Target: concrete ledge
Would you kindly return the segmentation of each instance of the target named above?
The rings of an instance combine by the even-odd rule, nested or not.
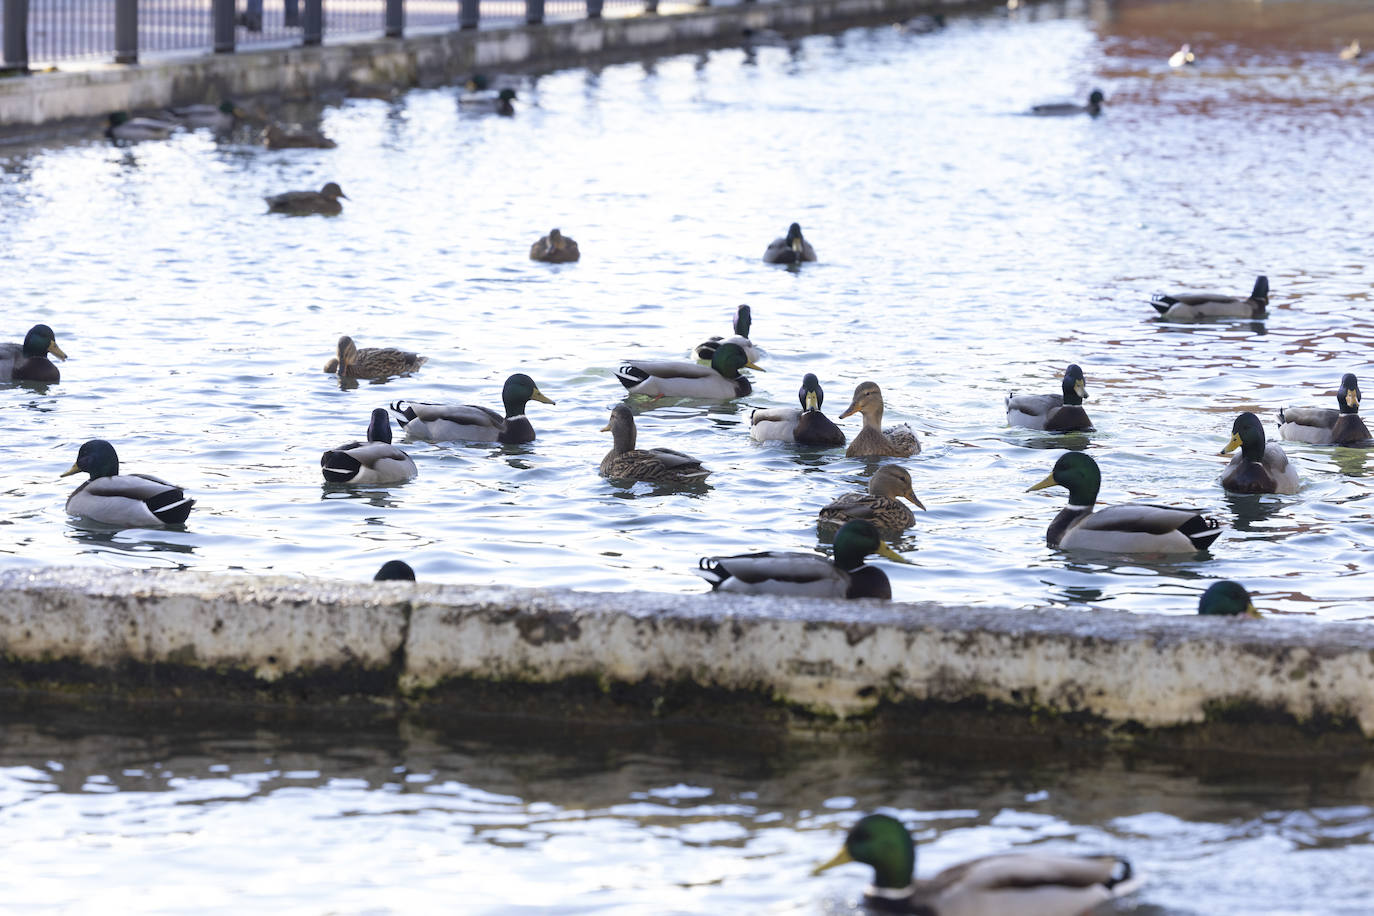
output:
[[[437,708],[452,704],[499,713],[533,706],[550,715],[579,715],[590,706],[614,707],[615,717],[646,718],[689,708],[693,717],[733,721],[746,706],[756,721],[815,730],[902,729],[933,714],[962,734],[1002,734],[1008,716],[1041,731],[1066,730],[1096,740],[1135,742],[1187,727],[1189,744],[1274,745],[1273,725],[1313,738],[1340,733],[1363,754],[1374,747],[1374,629],[1357,624],[1151,616],[1112,611],[1016,611],[801,599],[305,581],[181,572],[49,568],[0,572],[0,686],[17,693],[80,692],[158,699],[174,683],[179,697],[222,700],[342,702],[363,699]]]
[[[445,83],[483,69],[508,68],[532,69],[583,64],[592,61],[739,43],[742,28],[773,28],[797,33],[869,22],[893,21],[932,9],[973,8],[991,5],[987,0],[789,0],[785,2],[710,8],[678,14],[572,21],[533,26],[434,33],[345,44],[252,51],[226,55],[200,54],[130,64],[63,65],[60,71],[0,78],[0,126],[15,134],[17,127],[104,116],[111,111],[149,109],[229,98],[239,100],[267,94],[304,98],[326,90],[365,90]]]

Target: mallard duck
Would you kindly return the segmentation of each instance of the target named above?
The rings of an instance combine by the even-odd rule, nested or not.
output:
[[[415,581],[416,577],[413,568],[403,561],[397,560],[391,560],[383,564],[374,576],[374,581]]]
[[[895,24],[895,28],[899,31],[906,34],[929,34],[943,29],[947,25],[944,14],[938,13],[927,15],[919,15],[904,22]]]
[[[23,342],[0,344],[0,379],[34,381],[52,383],[60,381],[60,371],[46,356],[50,353],[65,361],[66,355],[56,343],[54,332],[45,324],[38,324],[28,331]]]
[[[759,349],[755,347],[749,337],[752,319],[751,308],[743,304],[738,307],[732,324],[734,336],[727,338],[713,336],[693,348],[693,355],[697,360],[709,363],[722,343],[732,343],[741,348],[750,362],[757,362],[761,355]]]
[[[562,235],[560,229],[554,228],[546,236],[542,237],[531,246],[530,253],[530,259],[549,263],[567,263],[579,261],[580,252],[576,241],[568,237]]]
[[[1033,429],[1057,432],[1094,429],[1081,404],[1086,396],[1085,380],[1081,368],[1075,364],[1069,364],[1062,378],[1062,394],[1026,395],[1009,394],[1006,400],[1007,420],[1009,424]]]
[[[197,104],[169,109],[167,113],[171,119],[190,129],[207,128],[217,133],[230,131],[244,114],[233,101],[224,101],[218,105],[206,104]]]
[[[358,349],[350,336],[340,336],[337,346],[337,355],[326,363],[323,371],[337,375],[342,378],[382,379],[414,373],[427,361],[427,357],[395,348],[366,348]]]
[[[81,472],[89,473],[91,478],[77,488],[67,500],[66,509],[69,515],[78,516],[102,524],[127,528],[183,524],[186,520],[195,501],[186,497],[182,489],[156,477],[140,474],[119,474],[119,458],[112,445],[104,440],[91,440],[81,445],[74,465],[60,476],[64,477]]]
[[[1085,114],[1095,117],[1100,114],[1105,100],[1105,96],[1100,89],[1094,89],[1090,94],[1085,105],[1067,102],[1038,104],[1031,107],[1030,114],[1038,116],[1069,116]]]
[[[489,89],[470,89],[459,96],[458,103],[462,109],[475,112],[489,112],[504,116],[512,116],[516,113],[512,102],[517,99],[517,92],[512,88],[507,87],[499,90]]]
[[[1189,44],[1185,43],[1168,58],[1168,65],[1174,68],[1178,68],[1194,64],[1196,60],[1196,55],[1192,52]]]
[[[268,212],[292,215],[339,215],[342,211],[341,199],[348,199],[336,182],[329,182],[319,191],[291,191],[265,197],[268,207]]]
[[[824,394],[817,377],[807,372],[798,393],[801,408],[758,408],[751,413],[751,438],[757,442],[780,441],[818,447],[843,446],[846,442],[845,434],[821,411]]]
[[[1344,61],[1352,61],[1362,57],[1362,48],[1359,40],[1355,39],[1347,46],[1339,52],[1339,58]]]
[[[981,857],[948,867],[929,879],[915,879],[916,846],[904,824],[887,815],[871,814],[862,818],[849,832],[839,854],[813,870],[813,875],[853,861],[874,867],[874,884],[865,890],[864,903],[875,911],[943,916],[1082,916],[1099,903],[1134,892],[1143,883],[1125,858],[1110,855],[1084,856],[1043,853],[1011,853]]]
[[[1171,320],[1194,320],[1216,318],[1234,318],[1257,319],[1266,317],[1269,294],[1269,284],[1266,276],[1262,275],[1256,279],[1251,295],[1246,298],[1213,293],[1193,294],[1170,294],[1156,293],[1151,300],[1151,304],[1163,318]]]
[[[846,452],[846,457],[866,457],[881,456],[908,457],[920,452],[921,446],[914,432],[905,424],[883,430],[881,426],[884,409],[884,402],[879,386],[871,381],[866,381],[856,387],[851,404],[838,418],[843,419],[857,412],[862,414],[863,426],[860,432],[850,444]]]
[[[1238,583],[1224,579],[1209,586],[1200,598],[1197,613],[1201,615],[1243,616],[1259,618],[1261,615],[1255,607],[1248,591]]]
[[[629,360],[616,371],[616,377],[630,393],[658,397],[665,396],[725,400],[749,395],[753,391],[749,380],[739,374],[742,368],[765,371],[750,360],[739,346],[724,342],[713,355],[710,365],[704,366],[694,362],[678,360]]]
[[[544,395],[528,375],[517,373],[508,377],[503,386],[502,394],[505,416],[482,406],[398,401],[392,405],[409,438],[433,441],[469,441],[520,444],[533,441],[537,436],[525,413],[529,401],[534,400],[551,405],[556,403]]]
[[[813,262],[817,260],[816,252],[810,243],[803,238],[801,227],[795,222],[790,225],[785,237],[775,239],[767,247],[763,259],[766,263],[787,264],[795,264],[803,262]]]
[[[623,403],[613,409],[608,423],[601,431],[613,434],[613,447],[602,459],[599,470],[601,476],[617,479],[656,482],[687,482],[701,479],[710,473],[699,460],[683,453],[664,448],[641,450],[636,448],[637,431],[633,413]]]
[[[1352,445],[1367,442],[1371,437],[1366,425],[1359,415],[1360,393],[1356,376],[1347,372],[1342,378],[1337,394],[1338,409],[1289,407],[1280,409],[1278,418],[1281,437],[1287,440],[1318,444]]]
[[[1100,471],[1094,459],[1087,454],[1072,451],[1060,456],[1051,474],[1026,492],[1062,485],[1069,491],[1069,505],[1058,514],[1047,529],[1046,541],[1049,548],[1084,549],[1115,553],[1192,553],[1204,550],[1222,533],[1217,521],[1203,516],[1195,510],[1137,504],[1111,506],[1099,511],[1093,510],[1100,488]]]
[[[891,598],[891,587],[886,575],[880,568],[867,566],[864,561],[867,556],[875,552],[901,563],[907,562],[883,542],[876,527],[869,521],[858,519],[845,522],[834,535],[834,562],[816,553],[771,551],[735,556],[701,558],[697,572],[711,584],[713,591],[838,598]]]
[[[323,476],[326,482],[368,485],[402,483],[416,477],[417,471],[415,463],[406,453],[392,444],[391,421],[388,411],[382,407],[372,410],[366,441],[354,441],[324,452],[320,462]]]
[[[1222,476],[1222,485],[1226,490],[1241,493],[1266,493],[1295,494],[1299,487],[1297,468],[1292,465],[1283,449],[1277,443],[1266,443],[1263,427],[1256,414],[1244,411],[1233,422],[1231,439],[1219,454],[1226,455],[1238,448],[1242,451],[1232,459]]]
[[[272,150],[292,148],[309,148],[328,149],[336,147],[336,142],[326,136],[318,129],[296,124],[281,125],[276,123],[265,126],[260,135],[260,140],[265,147]]]
[[[106,136],[111,139],[125,141],[160,140],[168,138],[180,125],[174,122],[150,117],[132,117],[126,111],[119,111],[109,114],[107,121]]]
[[[896,465],[885,465],[871,476],[865,493],[852,492],[844,494],[819,511],[819,520],[822,525],[839,525],[851,519],[863,519],[871,522],[880,529],[895,531],[904,530],[915,523],[914,514],[897,499],[905,498],[924,511],[925,507],[913,492],[911,478],[908,471]]]

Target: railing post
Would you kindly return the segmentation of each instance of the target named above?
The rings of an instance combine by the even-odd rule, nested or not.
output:
[[[284,0],[284,27],[291,28],[300,28],[300,7],[299,0]]]
[[[323,17],[322,0],[304,0],[304,8],[302,29],[303,33],[302,44],[308,46],[321,44],[324,26]]]
[[[526,9],[525,22],[530,25],[541,24],[544,19],[544,0],[526,0]]]
[[[658,14],[658,0],[645,0],[644,5],[644,14]]]
[[[236,0],[212,0],[213,46],[214,53],[233,53],[235,49],[236,7]]]
[[[586,10],[586,17],[589,19],[598,19],[602,18],[604,0],[585,0]]]
[[[3,48],[3,70],[27,71],[29,62],[27,39],[28,27],[29,0],[2,0],[4,33]]]
[[[459,13],[459,21],[460,29],[476,29],[479,23],[480,9],[480,0],[460,0]]]
[[[403,0],[385,0],[385,36],[391,38],[401,38],[403,33],[404,15]]]
[[[115,0],[115,62],[121,64],[135,64],[138,59],[138,15],[137,0]]]

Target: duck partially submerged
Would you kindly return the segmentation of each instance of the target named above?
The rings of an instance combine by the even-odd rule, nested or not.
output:
[[[703,557],[696,572],[711,584],[713,591],[837,598],[891,598],[890,582],[882,569],[865,565],[865,558],[875,552],[898,562],[907,562],[883,542],[876,527],[869,521],[853,520],[844,524],[835,535],[833,561],[815,553],[772,551],[724,557]]]
[[[113,140],[136,142],[146,140],[156,140],[167,139],[180,125],[173,121],[149,117],[133,117],[126,111],[118,111],[110,114],[107,120],[106,136]]]
[[[1251,293],[1248,297],[1231,296],[1215,293],[1188,293],[1172,294],[1156,293],[1151,300],[1151,304],[1164,319],[1182,321],[1221,318],[1234,318],[1257,319],[1266,317],[1269,298],[1269,283],[1266,276],[1260,275],[1256,280]]]
[[[1063,374],[1060,394],[1027,395],[1009,394],[1006,400],[1007,422],[1011,425],[1054,432],[1062,432],[1094,429],[1081,403],[1087,396],[1083,372],[1077,364],[1070,364]]]
[[[415,581],[416,577],[413,568],[402,560],[390,560],[383,564],[373,578],[374,581]]]
[[[291,191],[265,197],[269,212],[297,216],[317,214],[322,215],[339,215],[342,211],[341,199],[348,199],[336,182],[329,182],[319,191]]]
[[[1243,412],[1233,422],[1231,439],[1219,454],[1226,455],[1238,448],[1242,451],[1232,459],[1222,476],[1222,486],[1228,491],[1240,493],[1268,493],[1293,494],[1298,491],[1299,485],[1297,470],[1278,443],[1267,443],[1262,425],[1255,413]]]
[[[433,441],[466,441],[520,444],[531,442],[536,438],[535,431],[526,415],[527,403],[532,400],[551,405],[556,403],[541,392],[531,377],[521,372],[507,377],[502,390],[504,416],[492,409],[476,405],[443,404],[405,401],[398,401],[391,405],[409,438]]]
[[[633,414],[627,405],[621,404],[612,409],[608,423],[600,431],[613,433],[613,447],[602,459],[599,468],[600,476],[623,480],[657,482],[687,482],[699,480],[710,473],[697,458],[667,448],[637,449],[637,429]]]
[[[694,348],[693,355],[697,360],[709,363],[722,343],[731,343],[741,347],[750,362],[757,362],[761,354],[749,338],[752,320],[751,307],[742,303],[737,309],[732,324],[734,336],[727,338],[712,336]]]
[[[1241,584],[1228,580],[1223,580],[1210,585],[1200,598],[1197,614],[1204,615],[1261,617],[1260,612],[1255,607],[1248,591]]]
[[[336,356],[326,363],[322,370],[342,378],[371,379],[375,380],[410,374],[418,370],[428,358],[415,353],[394,348],[357,348],[351,336],[345,335],[338,339]]]
[[[627,360],[616,372],[616,377],[629,393],[658,397],[685,397],[720,400],[726,400],[749,395],[753,386],[739,371],[744,368],[764,371],[750,360],[742,349],[735,344],[725,343],[718,347],[709,365],[680,360]]]
[[[87,472],[91,477],[73,492],[66,502],[66,513],[102,524],[123,528],[179,525],[186,521],[195,501],[186,497],[182,489],[159,478],[142,474],[120,474],[118,454],[108,440],[89,440],[81,446],[74,465],[60,476],[64,477],[81,472]]]
[[[402,483],[415,477],[418,472],[413,460],[403,451],[392,444],[391,421],[388,411],[382,407],[372,411],[365,441],[354,441],[324,452],[320,461],[323,477],[327,482],[368,485]]]
[[[766,263],[785,264],[796,264],[804,262],[813,262],[817,260],[816,252],[810,243],[803,237],[800,225],[794,221],[789,227],[785,236],[774,240],[767,247],[763,259]]]
[[[875,911],[933,916],[1081,916],[1100,903],[1134,892],[1143,883],[1125,858],[1111,855],[1082,856],[1033,852],[984,856],[948,867],[929,879],[915,879],[916,846],[907,828],[893,817],[874,813],[860,819],[849,832],[838,855],[813,870],[813,875],[854,861],[874,868],[873,884],[864,893],[864,904]]]
[[[470,89],[459,96],[458,101],[460,108],[466,111],[492,113],[509,117],[515,114],[514,102],[517,98],[517,92],[512,88],[507,87],[499,90],[485,89]]]
[[[13,380],[52,383],[60,381],[60,371],[47,357],[49,353],[64,361],[67,356],[57,344],[53,330],[45,324],[39,324],[29,329],[22,343],[10,343],[0,344],[0,380]]]
[[[542,237],[531,246],[530,253],[530,260],[552,263],[567,263],[579,261],[580,252],[576,241],[563,235],[559,229],[554,228],[547,235]]]
[[[821,412],[824,394],[818,379],[813,373],[807,373],[797,394],[801,408],[758,408],[751,413],[751,438],[757,442],[778,441],[816,447],[834,447],[846,445],[846,437],[836,424]]]
[[[260,140],[266,148],[272,150],[292,148],[309,148],[328,149],[336,147],[336,142],[326,136],[318,129],[296,124],[278,124],[274,123],[266,126],[260,134]]]
[[[209,104],[196,104],[169,109],[167,113],[171,119],[189,129],[204,128],[220,133],[230,131],[245,114],[234,102],[226,100],[217,105]]]
[[[1084,453],[1070,451],[1059,457],[1050,475],[1030,488],[1028,492],[1055,486],[1065,487],[1069,492],[1069,505],[1058,513],[1047,530],[1046,543],[1051,548],[1091,550],[1114,553],[1193,553],[1207,549],[1222,533],[1216,520],[1205,517],[1195,510],[1140,504],[1110,506],[1095,513],[1093,508],[1100,490],[1101,476],[1096,460]]]
[[[1105,100],[1103,92],[1099,89],[1093,89],[1087,99],[1086,104],[1081,104],[1066,102],[1037,104],[1031,107],[1030,114],[1038,116],[1071,116],[1085,114],[1095,118],[1101,113]]]
[[[865,381],[856,387],[851,403],[838,418],[842,419],[857,413],[862,413],[863,426],[860,432],[848,446],[846,457],[908,457],[920,452],[921,446],[914,432],[906,424],[885,429],[881,426],[885,406],[880,388],[875,382]]]
[[[882,467],[869,478],[866,493],[853,492],[844,494],[820,510],[819,521],[822,525],[840,525],[852,519],[868,520],[881,530],[902,531],[915,523],[914,514],[898,499],[905,499],[924,511],[925,507],[913,492],[911,476],[907,470],[897,465],[889,464]]]
[[[1357,377],[1351,373],[1345,373],[1336,395],[1338,409],[1290,407],[1281,408],[1278,415],[1280,434],[1283,439],[1315,444],[1354,445],[1367,443],[1372,437],[1358,412],[1361,397]]]

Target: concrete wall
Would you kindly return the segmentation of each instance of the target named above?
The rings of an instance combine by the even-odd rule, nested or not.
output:
[[[102,64],[0,79],[0,128],[106,116],[111,111],[161,108],[170,105],[274,95],[305,97],[326,89],[371,89],[447,82],[485,69],[508,68],[539,69],[739,42],[742,28],[775,28],[799,33],[863,22],[895,21],[920,11],[939,8],[970,8],[989,5],[985,0],[788,0],[781,2],[705,9],[673,15],[653,15],[435,34],[315,47],[252,51],[229,55],[200,55],[128,65]]]
[[[1284,751],[1337,734],[1364,754],[1374,747],[1374,628],[1357,624],[1138,615],[1105,610],[1020,612],[930,605],[728,596],[613,593],[219,576],[187,572],[49,568],[0,572],[0,687],[8,691],[236,701],[338,703],[359,698],[500,712],[538,710],[542,715],[655,716],[690,708],[693,717],[825,729],[910,729],[932,714],[961,734],[1002,734],[1008,717],[1047,733],[1066,730],[1094,740],[1167,740],[1172,731],[1192,746],[1241,742],[1255,749]]]

